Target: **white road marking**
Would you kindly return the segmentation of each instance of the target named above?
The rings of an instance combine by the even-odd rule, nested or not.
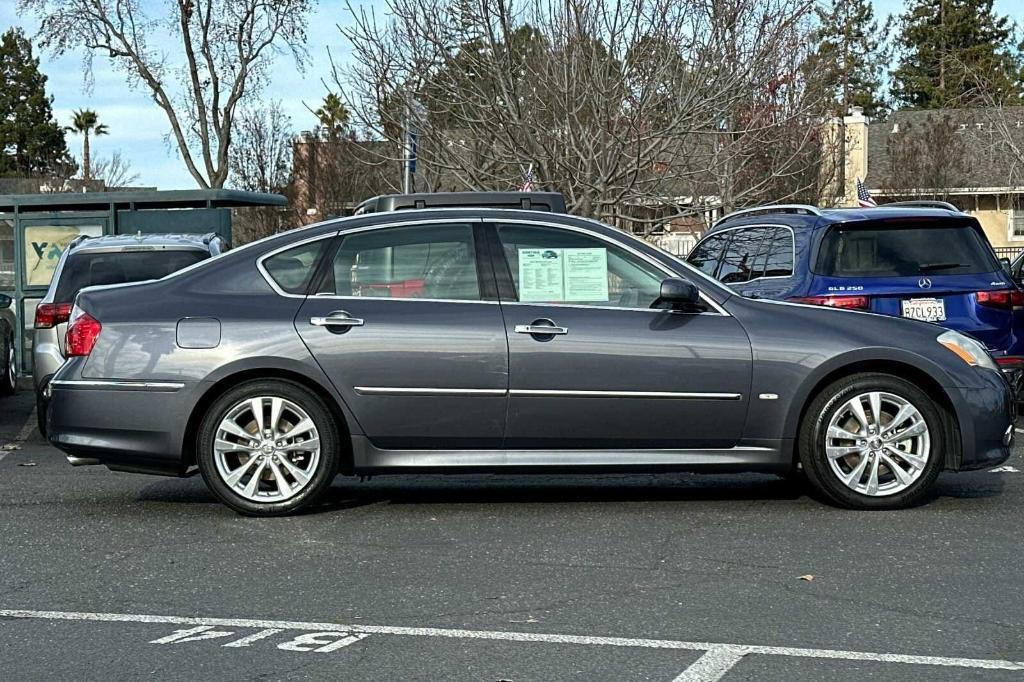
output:
[[[14,441],[18,443],[26,441],[35,429],[37,425],[35,411],[31,412],[23,426],[16,437]]]
[[[852,660],[999,670],[1024,671],[1024,662],[991,659],[927,656],[872,652],[654,639],[517,632],[352,624],[254,619],[217,618],[136,614],[0,609],[0,618],[156,624],[290,630],[324,633],[369,634],[526,642],[702,651],[725,649],[743,651],[744,655],[755,654],[794,657]]]
[[[255,642],[266,638],[283,631],[282,629],[276,628],[268,628],[255,633],[223,645],[225,647],[246,647],[250,646]]]
[[[165,644],[193,642],[231,636],[235,632],[219,631],[213,630],[211,626],[201,626],[188,629],[178,630],[170,635],[148,642],[152,644]]]
[[[35,412],[33,411],[28,417],[14,440],[4,446],[19,446],[11,449],[21,449],[19,444],[27,440],[37,425]],[[0,451],[0,462],[6,457],[9,451]]]
[[[316,632],[302,634],[287,642],[278,644],[278,649],[287,651],[328,653],[347,646],[366,638],[368,634],[349,634],[330,631],[328,632]]]
[[[719,645],[710,649],[694,663],[675,678],[673,682],[716,682],[724,677],[748,652],[745,648],[726,645]]]

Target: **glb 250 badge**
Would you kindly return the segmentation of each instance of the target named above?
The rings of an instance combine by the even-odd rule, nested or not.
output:
[[[865,290],[863,285],[851,285],[849,286],[830,286],[826,289],[831,292],[840,292],[861,291]]]

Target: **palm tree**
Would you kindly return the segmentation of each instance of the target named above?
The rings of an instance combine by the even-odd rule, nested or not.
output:
[[[335,93],[329,93],[324,99],[321,107],[316,110],[314,114],[328,134],[333,135],[338,135],[342,133],[349,123],[350,115],[346,107],[339,96]]]
[[[66,128],[69,132],[83,134],[83,178],[86,183],[91,182],[90,134],[96,136],[107,135],[109,131],[107,125],[99,123],[97,112],[87,109],[73,111],[72,125]]]

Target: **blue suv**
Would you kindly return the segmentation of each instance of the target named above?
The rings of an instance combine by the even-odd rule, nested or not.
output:
[[[1018,369],[1024,357],[1024,325],[1015,324],[1015,318],[1024,318],[1024,295],[995,255],[978,221],[943,202],[904,202],[867,209],[826,209],[801,205],[768,206],[737,211],[716,222],[686,258],[689,263],[733,288],[739,295],[859,310],[926,321],[967,333],[982,341],[1004,369]]]

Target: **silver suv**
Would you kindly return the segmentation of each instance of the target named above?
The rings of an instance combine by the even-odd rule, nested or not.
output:
[[[59,261],[48,289],[36,308],[34,322],[33,377],[36,394],[37,415],[40,432],[46,433],[46,406],[49,380],[65,361],[65,332],[75,298],[81,289],[92,286],[113,285],[159,279],[178,270],[219,254],[226,248],[222,241],[216,234],[199,235],[177,234],[140,234],[131,236],[126,235],[93,237],[82,236],[71,242]]]

